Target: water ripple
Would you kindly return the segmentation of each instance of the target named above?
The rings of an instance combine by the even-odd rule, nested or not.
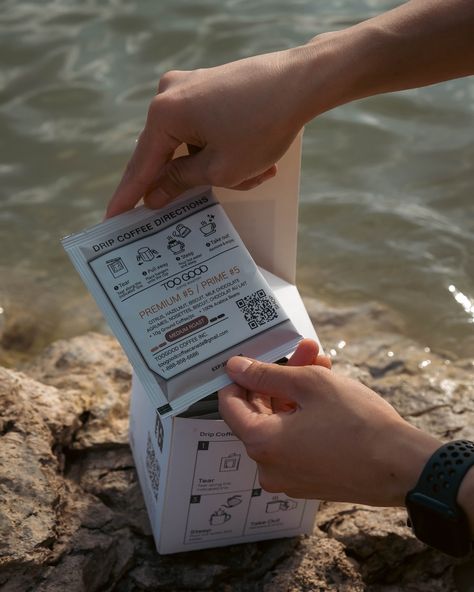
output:
[[[0,164],[0,286],[5,317],[21,294],[34,293],[39,281],[44,294],[56,293],[54,323],[65,334],[80,328],[67,318],[72,303],[81,303],[81,328],[97,326],[97,312],[58,245],[59,237],[101,220],[107,201],[131,153],[159,78],[167,70],[210,66],[249,55],[301,44],[320,32],[344,27],[399,4],[398,0],[260,0],[196,0],[187,3],[174,0],[86,0],[50,0],[34,1],[3,0],[0,15],[0,141],[3,149]],[[408,333],[431,346],[464,356],[474,352],[471,310],[474,292],[474,138],[474,80],[466,79],[417,90],[374,97],[326,113],[306,128],[303,164],[299,258],[299,274],[302,290],[335,303],[381,301],[396,310],[404,319]],[[36,303],[38,328],[51,307],[46,296]],[[18,240],[27,228],[27,240]]]

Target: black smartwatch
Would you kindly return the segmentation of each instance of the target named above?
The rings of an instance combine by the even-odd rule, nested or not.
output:
[[[408,512],[408,526],[411,526],[417,538],[430,546],[455,557],[461,557],[470,553],[473,545],[470,534],[469,522],[466,514],[457,502],[457,495],[463,479],[467,472],[474,464],[474,442],[463,440],[458,440],[443,445],[431,456],[423,470],[415,487],[407,493],[405,501]]]

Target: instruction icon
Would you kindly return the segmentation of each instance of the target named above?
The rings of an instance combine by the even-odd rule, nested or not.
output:
[[[168,236],[168,243],[167,247],[172,253],[176,255],[182,253],[185,249],[185,243],[180,240],[176,239],[171,236]]]
[[[213,215],[208,215],[206,220],[202,220],[201,223],[200,229],[201,233],[205,236],[208,236],[216,232],[216,224],[214,221],[215,216]]]
[[[240,462],[241,455],[236,453],[232,453],[227,456],[222,457],[220,463],[220,467],[219,471],[221,472],[238,471]]]
[[[231,519],[231,515],[223,510],[222,508],[217,509],[219,510],[214,511],[211,515],[209,519],[209,522],[211,526],[221,525]]]
[[[115,279],[129,272],[126,266],[121,257],[117,257],[106,261],[107,267]]]
[[[137,252],[136,258],[139,265],[141,265],[154,259],[155,258],[159,258],[161,257],[156,249],[154,249],[147,247],[141,247]]]

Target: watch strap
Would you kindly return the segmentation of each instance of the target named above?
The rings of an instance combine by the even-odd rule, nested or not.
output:
[[[443,445],[435,451],[428,461],[424,468],[414,489],[418,492],[423,493],[440,501],[452,507],[456,507],[457,503],[456,500],[459,488],[466,473],[474,464],[474,442],[466,440],[456,440]]]

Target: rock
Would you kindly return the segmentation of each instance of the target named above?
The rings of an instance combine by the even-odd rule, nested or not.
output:
[[[428,548],[415,539],[406,525],[405,511],[397,508],[374,508],[353,504],[322,503],[313,536],[248,544],[167,556],[157,555],[127,441],[130,365],[112,336],[89,334],[54,343],[35,359],[22,366],[23,372],[0,368],[0,584],[2,592],[42,592],[121,592],[190,590],[224,592],[326,592],[468,592],[474,569],[469,561],[455,561]],[[313,301],[306,301],[323,342],[332,354],[336,371],[360,379],[387,398],[407,420],[444,438],[474,438],[474,400],[473,367],[470,360],[452,361],[428,351],[401,335],[400,323],[378,306],[336,310]]]
[[[319,533],[318,535],[304,540],[286,560],[278,566],[276,570],[266,576],[262,588],[257,588],[265,592],[273,592],[277,590],[288,592],[323,590],[331,590],[337,592],[362,592],[366,589],[359,571],[359,566],[357,562],[347,556],[345,547],[332,538],[326,537]]]
[[[317,516],[317,524],[327,534],[344,544],[347,553],[358,561],[362,578],[371,590],[391,590],[395,591],[410,590],[409,586],[415,584],[417,590],[448,592],[456,592],[451,568],[453,561],[446,556],[428,548],[415,538],[406,525],[406,511],[401,508],[377,508],[355,504],[337,503],[323,504]]]
[[[50,397],[53,402],[57,395],[56,389],[37,383],[18,373],[2,369],[0,373],[0,403],[2,411],[0,426],[0,517],[0,583],[9,582],[14,575],[22,577],[27,570],[29,574],[39,573],[46,562],[54,557],[53,547],[61,533],[58,527],[58,517],[64,510],[63,505],[67,499],[67,486],[61,475],[60,463],[54,453],[55,435],[59,443],[67,433],[72,433],[78,418],[65,407],[61,426],[56,413],[49,417],[47,413],[42,414]]]
[[[128,440],[128,395],[130,388],[131,372],[129,364],[117,342],[112,337],[98,334],[87,334],[68,341],[57,341],[49,347],[29,365],[24,367],[28,375],[39,380],[43,383],[57,387],[76,407],[76,411],[83,425],[75,434],[74,440],[70,445],[75,449],[84,449],[92,446],[126,444]]]

